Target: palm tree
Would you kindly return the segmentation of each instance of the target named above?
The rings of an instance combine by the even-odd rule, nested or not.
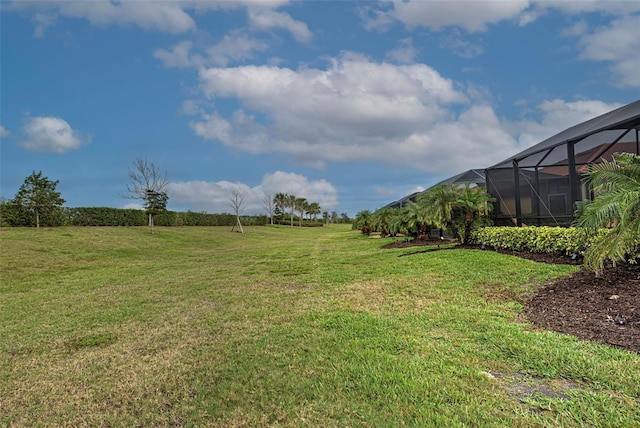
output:
[[[297,199],[295,195],[291,194],[287,194],[287,205],[290,209],[290,226],[293,227],[293,222],[294,210],[296,206],[296,201]]]
[[[311,203],[310,203],[307,209],[307,213],[313,216],[313,220],[316,221],[317,219],[317,215],[321,213],[321,208],[318,202],[313,202]]]
[[[304,214],[307,210],[308,204],[307,200],[304,198],[296,198],[295,203],[295,207],[297,211],[298,211],[300,215],[299,220],[299,226],[302,227],[303,222]]]
[[[281,221],[284,221],[284,217],[287,205],[288,195],[284,193],[277,193],[274,197],[274,201],[273,201],[277,211],[280,213],[281,217]]]
[[[612,161],[604,161],[598,164],[591,164],[585,178],[586,183],[590,185],[594,193],[594,200],[578,204],[577,217],[577,225],[592,232],[604,227],[611,228],[610,233],[596,240],[585,253],[585,266],[593,270],[598,274],[604,270],[604,264],[606,260],[611,260],[613,264],[628,259],[637,259],[640,254],[640,156],[629,153],[619,153],[614,155]]]
[[[361,230],[362,234],[369,235],[371,231],[372,219],[372,213],[368,210],[364,210],[357,213],[355,219],[355,224],[354,222],[355,227]]]
[[[428,210],[431,222],[434,226],[440,229],[440,237],[443,237],[443,229],[449,229],[456,234],[455,225],[453,221],[453,212],[458,198],[457,191],[457,185],[453,184],[443,184],[418,195],[416,202],[424,209]]]
[[[394,208],[386,207],[378,210],[373,213],[372,218],[372,228],[377,231],[383,236],[393,235],[390,224],[393,217],[398,215],[399,210]]]
[[[472,228],[480,224],[488,222],[488,215],[494,206],[489,203],[496,200],[488,194],[484,188],[478,187],[471,188],[467,183],[463,188],[458,190],[457,194],[457,198],[455,202],[454,215],[457,215],[455,221],[463,226],[463,232],[461,238],[462,243],[469,242]]]
[[[428,236],[428,227],[432,224],[431,213],[420,204],[413,202],[408,202],[402,211],[403,219],[409,234],[415,238],[420,238],[424,236]]]

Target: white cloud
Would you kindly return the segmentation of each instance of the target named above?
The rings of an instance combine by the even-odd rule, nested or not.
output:
[[[232,212],[232,208],[229,205],[230,190],[235,187],[244,192],[247,196],[243,212],[253,214],[259,212],[262,205],[261,201],[262,193],[259,188],[252,188],[244,184],[225,181],[214,182],[198,181],[189,181],[191,182],[170,183],[168,189],[171,194],[171,198],[170,202],[188,206],[195,211],[206,211],[212,213]]]
[[[299,197],[303,197],[312,202],[318,202],[323,209],[331,209],[338,205],[337,191],[330,183],[325,180],[312,181],[302,175],[278,171],[264,176],[259,186],[251,187],[242,183],[233,183],[226,181],[213,182],[199,181],[176,183],[170,183],[169,190],[172,194],[171,202],[191,207],[192,210],[214,213],[231,212],[229,205],[229,192],[232,187],[240,188],[247,196],[244,212],[248,214],[257,214],[265,212],[263,198],[265,194],[274,195],[280,192],[293,194]]]
[[[211,64],[222,66],[226,66],[231,62],[237,62],[246,60],[252,58],[255,52],[265,51],[269,48],[268,44],[263,41],[250,37],[245,33],[241,31],[234,31],[229,33],[218,43],[206,49]]]
[[[235,149],[253,153],[280,152],[290,154],[303,164],[325,167],[327,162],[374,162],[401,167],[406,166],[434,172],[461,170],[482,166],[513,152],[517,142],[502,127],[493,110],[487,105],[467,107],[457,114],[455,106],[468,104],[469,98],[454,82],[441,76],[433,69],[423,64],[403,66],[372,62],[358,55],[345,54],[331,62],[327,70],[305,68],[296,71],[284,68],[257,66],[204,69],[200,74],[204,94],[211,99],[236,98],[243,107],[227,119],[218,112],[205,114],[191,125],[195,132],[206,140],[217,141]],[[253,115],[266,116],[266,121],[258,122]]]
[[[135,25],[144,29],[172,33],[182,33],[196,28],[195,20],[184,10],[186,4],[178,2],[149,2],[127,1],[122,2],[100,1],[62,1],[32,2],[13,2],[11,6],[17,9],[36,9],[35,17],[36,27],[34,33],[37,37],[41,37],[45,29],[54,24],[59,17],[86,19],[93,25],[104,27],[112,25],[120,25],[124,26]]]
[[[38,117],[28,118],[23,128],[26,139],[20,142],[20,145],[27,150],[37,152],[51,152],[64,153],[65,151],[79,148],[82,144],[90,142],[90,138],[84,136],[79,132],[71,128],[68,122],[60,118],[50,116],[45,117]]]
[[[9,136],[10,134],[10,132],[2,125],[0,125],[0,138],[5,138]]]
[[[306,177],[298,174],[277,171],[263,176],[261,187],[265,194],[287,193],[305,198],[311,202],[316,202],[320,204],[323,210],[332,209],[338,207],[338,195],[337,191],[331,183],[324,179],[316,180],[310,180]]]
[[[219,10],[247,8],[251,28],[263,31],[279,28],[287,29],[297,41],[306,42],[313,36],[305,23],[294,19],[287,14],[275,10],[288,3],[288,0],[251,0],[217,1],[180,0],[164,1],[122,1],[100,0],[84,1],[48,0],[46,1],[16,1],[4,6],[6,10],[26,10],[33,11],[34,33],[35,37],[42,37],[46,29],[54,25],[62,17],[68,18],[85,19],[95,26],[106,27],[113,25],[128,26],[137,26],[143,29],[176,34],[196,30],[197,26],[192,14]]]
[[[203,53],[198,53],[194,47],[192,42],[187,40],[181,42],[168,49],[159,48],[154,51],[153,56],[161,61],[165,67],[174,68],[200,68],[208,66],[220,66],[225,67],[232,63],[236,63],[246,61],[254,57],[257,52],[262,52],[268,50],[269,46],[265,41],[251,37],[245,32],[238,30],[234,30],[225,35],[219,42],[209,46],[199,48]]]
[[[249,7],[249,23],[252,28],[263,31],[267,31],[276,28],[281,28],[289,31],[298,42],[309,42],[313,36],[305,23],[295,20],[288,14],[281,12],[277,12],[271,9],[257,8]]]
[[[622,106],[621,104],[611,104],[596,100],[582,100],[570,102],[559,99],[545,101],[538,105],[534,110],[535,118],[510,123],[505,125],[517,138],[522,149],[538,143],[568,128],[613,110]]]
[[[636,1],[614,0],[582,0],[578,1],[556,0],[537,0],[530,2],[536,7],[540,9],[556,9],[569,14],[600,13],[610,15],[624,15],[635,12],[640,10],[640,3]]]
[[[630,15],[613,20],[608,26],[598,28],[590,33],[583,26],[580,33],[576,31],[567,34],[580,34],[578,46],[581,50],[580,57],[585,60],[609,62],[613,73],[613,85],[625,87],[640,87],[640,15]]]
[[[123,209],[128,209],[143,210],[144,208],[141,204],[137,203],[129,203],[125,205],[124,204]]]
[[[529,6],[529,0],[493,1],[403,1],[398,0],[393,2],[393,8],[385,12],[379,12],[371,22],[366,23],[370,27],[375,27],[377,21],[387,22],[391,19],[398,20],[410,28],[421,27],[427,27],[437,31],[447,27],[460,27],[469,32],[485,31],[488,25],[504,20],[515,19]]]
[[[493,0],[446,1],[438,0],[394,0],[390,2],[381,2],[375,7],[365,6],[360,9],[361,16],[365,29],[386,30],[394,22],[400,22],[409,28],[426,27],[436,31],[451,27],[460,28],[470,33],[486,31],[489,25],[508,20],[514,21],[521,26],[527,25],[546,13],[550,8],[569,15],[575,15],[587,13],[597,13],[614,16],[624,16],[640,10],[640,1],[613,1],[591,0],[572,1],[562,0],[513,0],[509,1]]]
[[[194,66],[194,63],[190,53],[192,45],[192,41],[183,41],[173,46],[171,50],[162,49],[160,48],[155,50],[153,54],[154,57],[162,61],[165,67],[176,68],[185,68]]]
[[[471,86],[464,89],[424,64],[398,65],[372,62],[362,56],[344,54],[332,61],[328,69],[302,68],[298,70],[264,66],[202,69],[200,75],[203,93],[210,100],[229,98],[237,100],[242,107],[228,117],[217,111],[205,113],[191,125],[195,132],[206,140],[217,141],[234,149],[252,153],[285,153],[304,164],[324,168],[331,162],[371,162],[401,168],[416,168],[430,173],[443,174],[491,165],[566,128],[616,108],[617,105],[587,100],[571,102],[560,100],[547,101],[536,107],[536,119],[527,119],[515,122],[499,118],[486,100],[491,98]]]
[[[392,60],[398,63],[405,64],[409,64],[413,63],[416,56],[419,52],[413,45],[412,37],[411,37],[400,40],[397,48],[391,51],[387,52],[386,56]]]
[[[440,41],[441,46],[450,50],[455,55],[468,59],[476,57],[484,53],[484,46],[479,42],[475,43],[465,39],[456,29],[449,34],[443,36]]]

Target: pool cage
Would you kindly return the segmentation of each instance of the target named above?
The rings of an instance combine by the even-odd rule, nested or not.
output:
[[[591,192],[582,181],[582,174],[588,170],[589,163],[611,160],[614,153],[626,152],[640,155],[640,100],[563,131],[532,147],[485,170],[487,191],[496,199],[492,215],[495,225],[569,225],[574,219],[575,202],[592,198]]]

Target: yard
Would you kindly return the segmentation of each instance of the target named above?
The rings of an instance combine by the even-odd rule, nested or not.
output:
[[[536,328],[524,318],[522,301],[541,285],[579,270],[577,266],[545,264],[493,252],[460,249],[426,252],[398,258],[411,248],[381,249],[386,240],[367,239],[344,225],[321,228],[247,227],[244,234],[230,233],[228,228],[158,228],[154,236],[145,228],[106,228],[2,229],[0,239],[0,426],[371,426],[640,426],[640,354]]]

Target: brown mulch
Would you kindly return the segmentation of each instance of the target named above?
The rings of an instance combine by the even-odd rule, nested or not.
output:
[[[540,287],[535,295],[525,302],[524,316],[538,327],[575,336],[581,339],[598,342],[640,353],[640,264],[622,264],[615,267],[608,267],[598,278],[591,272],[583,270]],[[581,260],[572,260],[571,257],[523,252],[502,252],[540,262],[559,264],[579,264]],[[439,240],[428,241],[395,242],[382,248],[395,248],[427,246],[423,249],[402,255],[404,256],[423,252],[453,249],[450,247],[438,248]],[[478,246],[456,246],[455,248],[463,248],[478,249]]]

